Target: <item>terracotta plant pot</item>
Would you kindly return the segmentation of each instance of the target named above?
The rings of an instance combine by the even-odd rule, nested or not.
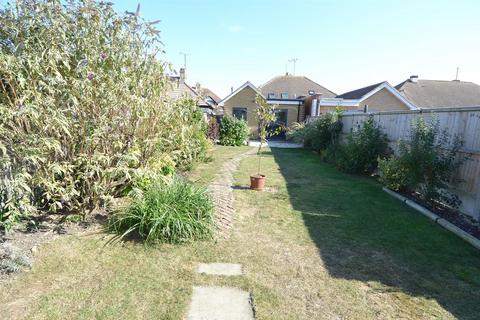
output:
[[[254,175],[250,176],[251,185],[250,183],[250,189],[254,190],[261,191],[264,189],[265,185],[265,175],[257,174],[258,175]]]

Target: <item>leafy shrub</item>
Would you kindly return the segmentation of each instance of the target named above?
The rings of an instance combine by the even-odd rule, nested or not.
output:
[[[380,181],[391,189],[398,191],[405,191],[408,184],[408,172],[407,166],[402,163],[397,157],[393,156],[383,159],[378,159],[378,166],[381,172]]]
[[[410,131],[409,141],[400,141],[398,156],[379,162],[379,166],[382,172],[381,181],[389,187],[395,190],[416,191],[421,195],[423,199],[430,202],[435,200],[440,201],[454,207],[459,207],[461,203],[458,196],[448,191],[449,183],[455,170],[459,167],[463,160],[457,158],[457,154],[463,144],[456,136],[451,140],[446,130],[440,132],[438,120],[427,124],[424,119],[421,118],[412,124]]]
[[[0,227],[7,229],[22,217],[36,210],[78,212],[86,215],[98,206],[106,206],[114,196],[120,194],[138,170],[147,170],[151,158],[159,154],[169,154],[177,167],[188,168],[193,161],[202,157],[208,145],[204,122],[193,101],[185,100],[175,103],[164,101],[169,80],[164,76],[164,64],[157,59],[157,53],[162,50],[158,32],[153,25],[141,19],[138,14],[117,15],[109,2],[79,1],[54,1],[20,1],[12,5],[7,3],[0,12],[0,134]]]
[[[207,124],[203,118],[203,114],[197,107],[195,102],[191,99],[184,99],[176,102],[173,109],[168,108],[168,112],[160,117],[161,130],[156,141],[153,156],[168,154],[172,159],[176,166],[182,170],[187,170],[191,169],[193,163],[204,159],[210,144],[207,137]]]
[[[208,123],[208,137],[211,141],[216,142],[220,139],[220,126],[218,121],[216,117],[211,117]]]
[[[313,129],[313,127],[304,122],[298,123],[299,122],[295,122],[291,124],[291,125],[287,130],[286,134],[286,138],[288,141],[292,141],[296,143],[299,143],[304,144],[305,142],[306,136],[309,135],[308,131]]]
[[[369,117],[360,129],[348,135],[344,143],[340,144],[335,161],[337,167],[342,171],[350,173],[361,173],[366,172],[371,173],[377,168],[378,162],[378,158],[384,158],[389,154],[388,140],[386,134],[384,134],[378,124],[374,121],[373,117]]]
[[[132,233],[139,236],[148,243],[156,241],[171,243],[177,243],[210,238],[213,233],[213,203],[205,188],[198,187],[182,179],[177,178],[170,183],[158,181],[148,187],[143,197],[135,200],[127,209],[114,215],[110,225],[111,230],[119,235],[115,239],[122,238]]]
[[[328,147],[336,144],[343,125],[340,119],[341,115],[341,111],[336,111],[323,114],[313,122],[308,124],[295,124],[289,131],[288,138],[296,142],[301,143],[303,142],[305,147],[318,151],[325,151]]]
[[[246,121],[232,117],[228,116],[224,116],[220,124],[220,144],[228,146],[240,146],[244,144],[247,139],[249,133],[249,129]]]

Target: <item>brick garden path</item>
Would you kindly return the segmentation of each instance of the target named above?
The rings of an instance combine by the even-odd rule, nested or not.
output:
[[[252,148],[249,150],[236,156],[223,164],[214,181],[210,184],[209,188],[213,196],[215,207],[215,220],[217,231],[217,236],[220,238],[228,238],[234,220],[233,195],[234,174],[242,160],[250,155],[254,154],[257,150],[256,148]]]

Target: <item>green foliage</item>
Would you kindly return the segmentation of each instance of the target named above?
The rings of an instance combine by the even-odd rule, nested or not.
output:
[[[381,129],[371,116],[365,121],[360,129],[348,135],[345,142],[340,144],[335,161],[337,167],[342,171],[350,173],[371,173],[377,168],[378,162],[378,158],[385,158],[389,153],[388,140],[386,134],[383,133]]]
[[[159,35],[153,24],[142,20],[137,14],[118,15],[109,3],[77,0],[68,1],[52,0],[48,1],[18,1],[15,5],[6,4],[0,13],[0,125],[0,227],[7,229],[22,217],[36,210],[88,213],[98,206],[107,206],[112,198],[120,194],[139,170],[147,170],[151,158],[160,154],[169,154],[177,167],[188,168],[194,160],[202,157],[208,144],[205,135],[205,125],[193,102],[188,99],[173,104],[165,100],[168,81],[164,74],[165,65],[156,58],[162,50]]]
[[[258,125],[259,134],[260,142],[259,151],[264,143],[266,143],[267,137],[276,133],[274,132],[268,132],[268,128],[270,124],[275,123],[276,119],[275,109],[279,106],[277,105],[268,104],[268,102],[261,95],[257,94],[255,98],[255,102],[257,106],[256,111],[256,118]]]
[[[137,199],[125,210],[114,215],[110,225],[111,230],[117,234],[116,239],[125,237],[131,233],[141,237],[145,242],[150,243],[157,241],[171,243],[178,243],[211,238],[213,233],[213,203],[206,189],[196,186],[182,179],[176,178],[170,184],[163,181],[156,181],[147,188],[143,197]]]
[[[398,156],[379,162],[379,166],[382,172],[381,181],[389,187],[395,190],[416,191],[427,201],[440,201],[454,207],[459,207],[461,203],[458,196],[448,191],[448,186],[454,172],[461,164],[464,159],[458,159],[457,154],[463,143],[456,137],[450,138],[447,131],[440,132],[438,120],[427,124],[424,119],[420,118],[411,125],[409,141],[400,141]]]
[[[317,151],[323,151],[332,146],[336,146],[343,125],[340,119],[341,117],[341,111],[337,110],[334,112],[324,113],[317,119],[311,123],[307,124],[296,124],[288,131],[288,138],[298,143],[302,143],[303,141],[305,147]]]
[[[249,129],[246,121],[232,117],[228,116],[224,116],[220,124],[220,131],[219,129],[220,137],[220,144],[227,146],[239,146],[244,145],[249,133]]]
[[[279,132],[269,132],[268,129],[269,126],[276,121],[275,109],[279,106],[270,104],[259,94],[257,94],[255,100],[257,106],[256,111],[256,118],[258,125],[258,131],[260,142],[257,153],[258,157],[258,173],[260,176],[261,168],[261,155],[262,147],[266,144],[268,136],[274,135]]]
[[[378,159],[378,166],[381,172],[380,181],[388,187],[393,190],[400,191],[405,191],[406,187],[408,184],[408,168],[397,158],[393,156],[383,159]]]
[[[288,141],[292,141],[296,143],[300,143],[304,145],[306,137],[310,134],[309,131],[314,129],[313,128],[313,127],[304,122],[298,123],[299,122],[295,122],[291,124],[291,126],[287,129],[286,134],[286,138]]]
[[[155,150],[153,157],[158,155],[163,156],[166,154],[170,156],[174,163],[174,165],[182,170],[190,170],[194,162],[204,159],[210,144],[207,137],[207,124],[203,118],[203,114],[198,108],[192,99],[183,99],[176,102],[172,108],[168,108],[168,113],[160,115],[161,121],[161,133],[156,141]]]

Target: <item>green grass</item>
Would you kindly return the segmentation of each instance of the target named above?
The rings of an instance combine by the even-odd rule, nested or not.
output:
[[[206,162],[197,164],[192,172],[190,172],[188,176],[189,180],[202,185],[206,185],[212,181],[215,178],[215,174],[219,171],[222,166],[224,162],[238,154],[246,151],[251,147],[244,146],[240,147],[224,146],[214,146],[211,151],[212,157]]]
[[[42,245],[31,271],[22,274],[8,284],[0,284],[0,313],[8,318],[49,319],[63,319],[67,314],[70,319],[184,319],[194,285],[222,285],[235,286],[251,292],[256,306],[256,319],[477,319],[480,309],[480,252],[381,191],[381,187],[373,179],[346,175],[319,161],[318,156],[306,151],[274,149],[261,160],[269,189],[264,193],[239,188],[235,190],[237,217],[230,240],[197,242],[186,245],[159,245],[149,248],[133,243],[104,247],[105,233],[64,238]],[[242,263],[247,274],[243,277],[223,278],[199,275],[194,272],[198,262],[225,262]],[[221,148],[214,150],[213,161],[193,172],[196,181],[210,181],[215,170],[229,157],[246,150]],[[253,155],[243,161],[236,175],[238,185],[243,187],[249,184],[249,174],[256,171],[257,159]]]

